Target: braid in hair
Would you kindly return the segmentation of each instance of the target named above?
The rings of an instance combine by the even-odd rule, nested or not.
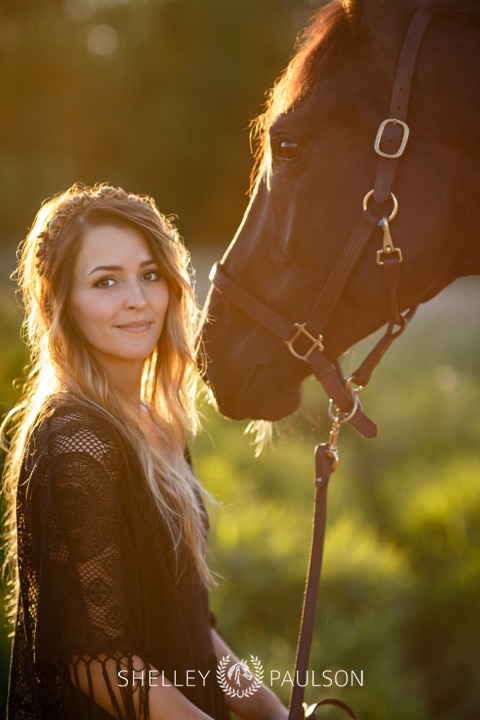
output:
[[[78,183],[71,188],[71,196],[60,205],[45,229],[38,236],[38,242],[36,255],[37,261],[37,269],[40,276],[44,274],[46,270],[49,252],[56,240],[62,232],[65,226],[84,209],[95,202],[104,199],[128,200],[130,202],[145,203],[152,206],[151,198],[126,193],[123,189],[103,183],[90,188]]]

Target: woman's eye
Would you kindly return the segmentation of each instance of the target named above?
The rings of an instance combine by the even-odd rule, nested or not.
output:
[[[151,270],[145,273],[144,272],[143,278],[149,282],[153,282],[158,280],[160,276],[159,272],[156,270]]]
[[[101,277],[96,283],[95,281],[94,287],[102,288],[106,288],[111,287],[115,284],[115,280],[111,277]]]
[[[271,142],[273,160],[279,162],[288,162],[293,160],[296,158],[299,151],[299,144],[288,138],[280,136],[272,139],[272,144]]]

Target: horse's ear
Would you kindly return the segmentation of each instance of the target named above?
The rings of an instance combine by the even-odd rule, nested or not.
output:
[[[359,19],[360,13],[361,0],[340,0],[342,6],[346,15],[353,21],[355,22]]]
[[[407,2],[402,4],[398,3],[389,3],[384,0],[341,0],[346,12],[360,33],[375,40],[378,44],[392,51],[392,43],[401,42],[402,34],[399,30],[403,25],[407,25],[412,13],[414,6]]]

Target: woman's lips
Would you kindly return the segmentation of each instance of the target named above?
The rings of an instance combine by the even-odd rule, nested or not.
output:
[[[142,322],[137,321],[137,322],[128,323],[119,325],[116,327],[127,332],[138,333],[145,332],[151,327],[152,323],[148,321],[140,321]]]

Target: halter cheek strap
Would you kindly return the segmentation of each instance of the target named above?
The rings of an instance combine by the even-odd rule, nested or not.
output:
[[[425,31],[432,18],[432,12],[427,8],[420,8],[414,16],[406,33],[399,60],[390,106],[389,117],[381,122],[375,139],[374,148],[379,157],[374,187],[364,198],[362,214],[321,292],[307,320],[303,322],[292,322],[246,291],[233,281],[221,263],[215,264],[209,277],[216,289],[255,321],[283,340],[294,357],[309,364],[315,377],[321,382],[327,394],[338,410],[361,435],[372,438],[377,434],[376,425],[363,411],[352,383],[362,387],[367,384],[374,369],[394,340],[403,332],[417,308],[412,308],[403,314],[399,312],[398,291],[400,276],[400,265],[403,260],[401,250],[394,245],[390,231],[390,224],[396,216],[398,203],[392,189],[400,161],[408,142],[410,131],[406,121],[416,60]],[[380,226],[383,234],[382,248],[377,252],[376,262],[383,270],[388,302],[388,325],[386,331],[362,364],[353,374],[349,383],[344,377],[338,362],[331,362],[324,352],[324,331],[336,308],[367,244]],[[391,207],[388,213],[381,210],[390,201]],[[371,199],[375,204],[376,210],[371,209]]]

